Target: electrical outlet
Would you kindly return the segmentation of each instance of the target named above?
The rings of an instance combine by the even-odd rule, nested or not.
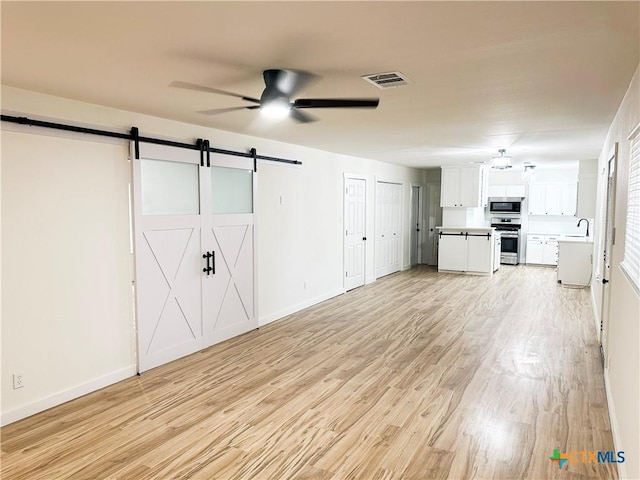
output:
[[[21,374],[13,374],[13,389],[18,389],[23,387],[24,386],[23,379],[23,375]]]

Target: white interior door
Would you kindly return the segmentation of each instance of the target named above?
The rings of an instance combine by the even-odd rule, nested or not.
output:
[[[410,265],[414,266],[420,263],[420,247],[421,243],[420,228],[420,203],[421,199],[420,192],[420,186],[413,185],[411,188],[411,226],[410,230],[411,234],[410,251]]]
[[[344,246],[345,290],[350,290],[365,284],[365,263],[366,227],[365,223],[366,205],[366,180],[357,178],[345,178],[344,211],[345,241]]]
[[[399,271],[401,267],[402,229],[402,184],[391,183],[378,181],[376,185],[376,237],[375,252],[376,264],[375,269],[377,278]]]
[[[602,284],[603,282],[600,329],[598,333],[604,360],[608,359],[608,346],[607,342],[609,310],[609,292],[608,283],[610,279],[611,254],[615,238],[614,230],[615,220],[614,215],[615,211],[616,179],[617,143],[612,152],[608,161],[608,175],[607,180],[604,248],[602,274]]]
[[[202,187],[201,169],[197,152],[174,148],[141,145],[141,159],[133,161],[135,238],[137,337],[139,371],[144,371],[199,350],[202,345],[201,279],[203,274],[201,253],[200,194]]]
[[[134,207],[138,360],[140,372],[171,361],[257,327],[255,292],[254,217],[255,180],[252,160],[246,159],[212,157],[210,166],[200,166],[200,152],[147,144],[140,146],[141,159],[134,161]]]

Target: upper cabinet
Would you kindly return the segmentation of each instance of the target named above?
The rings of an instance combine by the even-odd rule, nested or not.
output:
[[[510,198],[525,198],[525,185],[494,185],[490,186],[489,185],[488,194],[489,197]]]
[[[574,182],[564,182],[562,183],[533,183],[529,185],[528,208],[529,215],[547,215],[574,216],[576,212],[577,192],[577,184]]]
[[[485,168],[471,166],[469,167],[442,167],[441,192],[441,207],[483,207],[487,205],[487,173]]]
[[[597,159],[579,161],[577,198],[577,206],[576,217],[595,218],[596,214],[596,206],[597,184],[599,168]]]

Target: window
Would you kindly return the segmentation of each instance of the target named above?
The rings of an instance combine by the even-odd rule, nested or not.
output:
[[[199,185],[199,175],[198,164],[182,163],[159,160],[141,159],[141,175],[142,211],[143,215],[196,215],[200,214]]]
[[[253,212],[253,171],[243,169],[212,166],[211,169],[212,191],[212,212],[215,214],[244,214]]]
[[[624,259],[621,264],[623,270],[629,278],[638,293],[640,294],[640,125],[638,125],[630,137],[631,143],[629,169],[629,181],[625,241]]]

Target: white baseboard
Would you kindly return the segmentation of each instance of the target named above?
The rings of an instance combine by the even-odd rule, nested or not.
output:
[[[137,371],[135,364],[100,377],[93,379],[71,388],[40,399],[1,414],[0,425],[4,426],[74,399],[108,386],[135,375]]]
[[[259,318],[259,326],[263,326],[304,309],[334,297],[345,293],[344,288],[338,289],[304,301],[268,315]]]
[[[614,445],[614,450],[617,451],[623,450],[619,432],[618,423],[613,401],[608,374],[607,370],[605,368],[604,375],[605,389],[607,402],[610,421]],[[628,479],[625,463],[617,463],[618,475],[619,479]]]

